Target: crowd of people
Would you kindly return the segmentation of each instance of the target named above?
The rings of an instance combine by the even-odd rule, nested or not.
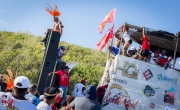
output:
[[[136,47],[134,46],[129,46],[132,44],[132,40],[129,34],[128,28],[124,26],[123,26],[119,28],[119,32],[118,30],[116,34],[115,32],[115,38],[116,38],[114,46],[109,46],[108,49],[115,57],[117,54],[121,54],[127,57],[129,57],[140,60],[151,63],[151,64],[155,64],[165,68],[165,69],[170,68],[171,68],[172,64],[170,63],[172,59],[172,57],[171,56],[167,57],[166,54],[166,50],[162,50],[162,53],[158,48],[153,54],[150,50],[150,44],[149,40],[150,38],[146,35],[145,28],[142,28],[142,36],[140,40],[142,40],[142,47],[141,45],[140,49],[136,49]],[[120,49],[120,45],[122,42],[123,46],[122,50]],[[129,47],[131,48],[128,50]],[[123,32],[125,33],[122,33]]]
[[[105,85],[97,88],[93,85],[89,85],[85,86],[86,84],[86,80],[81,80],[81,82],[75,85],[74,88],[72,95],[67,96],[67,92],[69,85],[69,78],[67,77],[63,79],[60,79],[60,85],[57,92],[57,88],[53,87],[46,87],[44,90],[44,94],[40,95],[38,99],[37,92],[37,86],[34,84],[30,84],[30,79],[24,76],[18,76],[14,81],[13,88],[9,93],[6,88],[3,84],[4,83],[0,83],[1,88],[0,93],[0,110],[60,110],[101,110],[101,103],[108,85]],[[63,78],[62,74],[65,72],[67,73],[68,68],[66,66],[64,69],[57,72],[55,73],[61,75],[61,78]]]

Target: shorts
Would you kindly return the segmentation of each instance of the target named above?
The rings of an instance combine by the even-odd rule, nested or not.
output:
[[[149,53],[149,50],[145,50],[143,48],[140,55],[144,57],[148,57]]]
[[[61,63],[65,62],[63,60],[56,57],[56,60]]]
[[[117,47],[112,46],[112,50],[115,55],[117,55],[119,51],[119,48]]]
[[[132,44],[132,40],[130,38],[130,40],[126,42],[129,42],[131,44]]]

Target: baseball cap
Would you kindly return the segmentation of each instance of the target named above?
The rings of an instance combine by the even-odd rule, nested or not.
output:
[[[66,66],[62,69],[71,69],[67,66]]]
[[[133,46],[129,49],[131,50],[135,50],[137,49]]]
[[[96,90],[96,86],[92,85],[90,85],[86,88],[85,92],[85,96],[91,100],[95,100],[97,97]]]
[[[42,100],[44,100],[44,95],[40,95],[39,99]]]
[[[65,46],[61,46],[60,48],[66,50],[66,47]]]
[[[18,88],[29,88],[30,84],[30,82],[29,78],[28,78],[24,76],[18,76],[14,81],[14,86]]]

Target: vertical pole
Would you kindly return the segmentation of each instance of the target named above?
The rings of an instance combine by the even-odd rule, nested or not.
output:
[[[176,39],[176,41],[174,51],[174,56],[173,61],[174,59],[173,64],[173,70],[174,68],[176,58],[176,54],[178,45],[178,39],[179,39],[177,34]]]

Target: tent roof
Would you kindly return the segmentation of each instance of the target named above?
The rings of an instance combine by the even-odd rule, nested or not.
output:
[[[155,30],[148,28],[147,29],[149,33],[145,34],[150,38],[151,51],[155,51],[152,49],[159,49],[157,48],[164,49],[167,51],[167,55],[169,56],[173,56],[174,55],[174,51],[176,42],[176,39],[179,39],[178,45],[179,43],[180,45],[180,38],[177,38],[174,34],[163,31]],[[142,41],[140,39],[142,36],[142,27],[140,27],[133,25],[125,23],[125,25],[129,28],[131,37],[133,40],[134,41],[140,44],[142,44]],[[178,46],[177,51],[177,56],[179,56],[180,58],[180,46]],[[162,34],[156,34],[158,33],[155,34],[154,32],[159,32]],[[119,29],[115,32],[117,33]],[[115,35],[117,35],[116,33]]]

